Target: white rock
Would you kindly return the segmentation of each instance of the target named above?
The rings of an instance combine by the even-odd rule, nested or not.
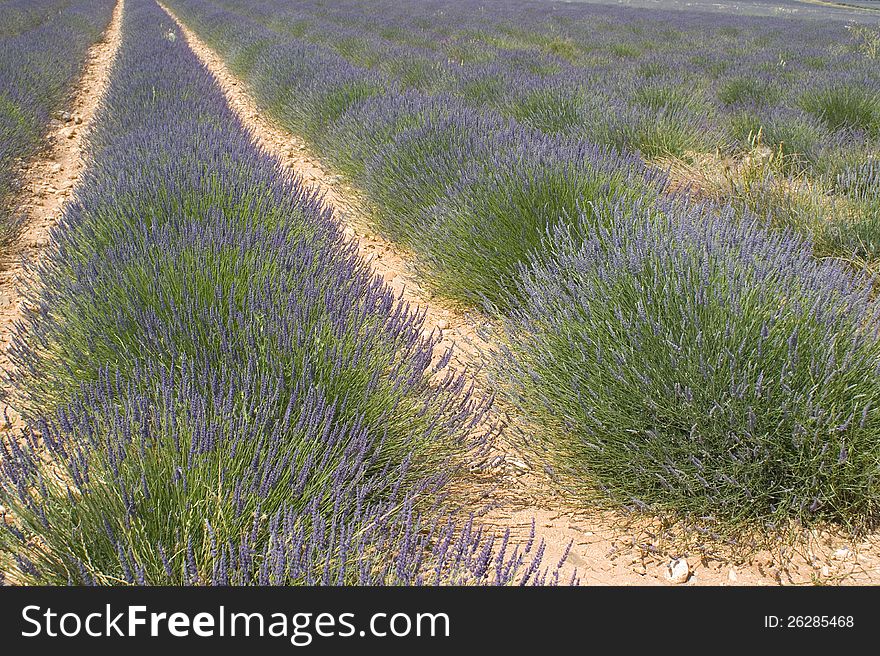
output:
[[[851,551],[847,548],[841,548],[833,552],[832,558],[836,560],[845,560],[850,557]]]
[[[667,566],[666,579],[674,584],[681,584],[686,582],[690,576],[690,572],[689,565],[686,559],[682,558],[672,560]]]
[[[728,577],[729,581],[734,582],[736,582],[738,578],[737,575],[736,571],[734,569],[730,569],[728,573]]]
[[[436,325],[439,330],[446,330],[449,326],[449,325],[448,321],[444,320],[439,320]]]

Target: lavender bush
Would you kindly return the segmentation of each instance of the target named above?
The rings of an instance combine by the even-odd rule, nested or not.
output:
[[[836,185],[854,209],[849,220],[833,224],[828,231],[829,239],[837,243],[835,250],[850,253],[872,265],[880,256],[880,164],[877,159],[869,161],[852,167],[837,175]]]
[[[29,430],[4,440],[0,476],[0,501],[8,512],[0,541],[0,561],[11,582],[31,584],[374,584],[555,582],[540,563],[543,548],[534,542],[515,548],[471,526],[449,521],[438,504],[444,487],[465,455],[482,444],[493,429],[484,418],[490,400],[475,397],[466,380],[447,369],[450,353],[434,357],[437,338],[423,336],[423,316],[398,300],[345,243],[330,212],[260,151],[171,21],[152,0],[126,0],[121,48],[106,99],[89,139],[91,167],[63,218],[48,259],[32,269],[31,313],[14,338],[16,402],[27,414]]]
[[[870,280],[831,262],[816,263],[808,245],[789,234],[767,232],[754,220],[733,221],[729,210],[675,203],[628,212],[611,203],[588,211],[606,216],[607,228],[591,231],[587,240],[572,238],[571,231],[560,227],[554,235],[555,258],[528,271],[522,283],[526,304],[507,321],[508,344],[498,361],[502,375],[520,403],[541,425],[535,446],[584,490],[602,489],[618,502],[740,524],[753,522],[784,527],[791,517],[807,523],[822,519],[857,524],[876,518],[880,496],[878,470],[880,311],[872,299]],[[594,226],[595,216],[580,219]]]
[[[463,170],[461,179],[447,187],[447,193],[421,212],[421,216],[412,224],[415,228],[411,241],[416,251],[422,253],[426,277],[438,292],[466,303],[506,309],[517,303],[517,270],[530,259],[541,259],[548,251],[547,236],[549,228],[566,217],[576,215],[580,208],[614,197],[619,201],[652,198],[663,184],[663,175],[642,168],[636,158],[622,156],[608,149],[581,144],[575,145],[545,140],[523,142],[514,136],[505,155],[473,163]]]
[[[47,128],[52,112],[62,107],[70,90],[80,73],[87,48],[97,40],[108,24],[114,3],[110,0],[14,0],[0,5],[0,240],[10,238],[14,218],[9,215],[10,196],[15,188],[17,166],[36,151]]]

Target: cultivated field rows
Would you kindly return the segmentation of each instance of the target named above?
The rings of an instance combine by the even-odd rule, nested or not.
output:
[[[875,582],[880,568],[873,529],[878,497],[878,339],[871,239],[880,203],[876,159],[880,109],[862,33],[837,59],[815,102],[857,104],[834,113],[779,93],[778,106],[734,105],[715,114],[676,100],[690,79],[655,79],[656,101],[623,97],[619,88],[595,95],[618,124],[585,120],[584,80],[606,80],[609,61],[582,46],[578,9],[562,9],[552,39],[516,27],[534,8],[514,2],[510,20],[478,13],[465,36],[450,32],[473,7],[424,2],[398,16],[389,4],[378,19],[357,5],[129,0],[117,4],[102,44],[94,48],[73,107],[80,127],[50,135],[48,156],[35,159],[23,179],[77,181],[70,201],[39,204],[24,193],[24,239],[38,258],[6,274],[25,283],[10,351],[9,399],[25,421],[6,428],[0,487],[8,532],[0,541],[3,570],[10,583],[188,584],[653,583],[669,581],[669,562],[687,556],[687,570],[670,578],[690,584]],[[789,137],[765,143],[771,123],[794,106],[815,147],[787,151]],[[603,8],[601,17],[623,59],[622,16]],[[757,131],[730,140],[730,122],[748,114]],[[728,27],[757,40],[765,26],[741,21]],[[753,79],[761,59],[717,84]],[[716,162],[734,172],[715,185]],[[840,83],[836,66],[859,65]],[[482,58],[501,56],[508,70]]]
[[[557,491],[542,471],[501,434],[482,467],[473,468],[460,493],[485,512],[480,521],[499,530],[511,529],[520,540],[527,540],[535,520],[538,535],[546,541],[548,557],[555,561],[568,552],[564,573],[575,569],[582,582],[590,584],[640,584],[665,582],[668,562],[682,552],[660,527],[642,520],[633,522],[609,512],[583,512]],[[474,372],[484,390],[491,385],[480,373],[485,367],[484,356],[491,348],[491,321],[479,311],[463,311],[423,286],[406,249],[373,233],[363,193],[326,168],[303,140],[277,125],[245,91],[246,86],[230,72],[220,57],[177,19],[188,42],[217,77],[231,105],[254,132],[263,147],[322,193],[328,204],[334,208],[348,235],[357,238],[360,253],[396,292],[408,302],[426,310],[426,327],[442,335],[441,346],[455,349],[452,362],[458,369]],[[791,553],[766,552],[750,554],[747,564],[724,550],[706,550],[701,556],[691,557],[691,567],[698,573],[690,581],[701,584],[766,584],[802,582],[824,575],[864,582],[872,566],[870,541],[861,546],[867,552],[847,563],[828,558],[844,544],[827,536],[811,546],[815,564],[797,555],[790,563]],[[496,422],[517,422],[515,413],[501,401],[497,401],[493,413]]]

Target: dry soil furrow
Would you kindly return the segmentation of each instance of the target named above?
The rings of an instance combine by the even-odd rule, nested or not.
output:
[[[89,49],[81,79],[72,93],[73,99],[62,119],[53,118],[45,140],[46,144],[41,153],[27,164],[23,172],[22,195],[18,198],[13,214],[25,217],[20,236],[3,255],[0,277],[0,370],[6,371],[10,365],[8,351],[15,324],[27,310],[23,304],[20,284],[24,261],[39,259],[49,245],[50,235],[87,164],[84,149],[84,141],[109,82],[110,70],[120,43],[120,31],[124,0],[118,0],[108,27],[100,40]],[[12,408],[7,410],[13,427],[21,421]]]
[[[547,564],[555,564],[571,541],[572,547],[562,575],[566,576],[575,568],[582,584],[638,585],[667,583],[667,566],[676,554],[665,547],[666,540],[645,523],[622,527],[619,517],[607,512],[576,510],[554,491],[545,474],[530,467],[514,449],[501,440],[491,470],[475,473],[469,494],[491,508],[481,521],[502,530],[509,529],[514,537],[526,541],[534,519],[538,537],[545,539]],[[362,194],[321,164],[304,140],[278,126],[260,107],[220,57],[163,4],[159,3],[178,27],[191,48],[216,79],[231,106],[262,147],[288,169],[302,176],[304,183],[319,190],[344,226],[347,235],[357,240],[361,254],[402,298],[426,311],[426,328],[441,331],[444,345],[454,345],[457,355],[452,359],[457,368],[474,371],[481,363],[480,351],[489,345],[478,335],[486,317],[461,313],[428,294],[407,262],[407,253],[371,231]],[[875,547],[866,543],[864,551],[852,550],[837,561],[829,556],[837,546],[837,541],[826,535],[815,563],[801,557],[786,568],[779,568],[775,555],[763,552],[747,563],[734,564],[717,559],[689,557],[689,584],[712,585],[806,583],[821,578],[861,583],[880,580],[880,560]]]

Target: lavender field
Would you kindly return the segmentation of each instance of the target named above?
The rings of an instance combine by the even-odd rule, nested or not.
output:
[[[0,574],[10,584],[334,585],[553,584],[580,580],[563,559],[547,558],[540,534],[519,540],[507,529],[481,521],[485,493],[469,493],[478,476],[515,453],[551,482],[565,508],[597,509],[688,524],[703,539],[724,543],[830,527],[856,537],[875,534],[880,503],[880,14],[788,1],[709,10],[635,2],[268,0],[124,0],[118,52],[83,155],[87,165],[43,255],[27,265],[26,312],[13,328],[6,395],[24,425],[6,433],[0,453]],[[354,197],[372,231],[401,257],[427,294],[413,301],[363,256],[344,213],[267,151],[183,29],[212,48],[268,121],[309,148],[334,175],[337,193]],[[13,178],[13,158],[31,154],[77,68],[57,68],[36,83],[24,52],[46,53],[44,15],[3,3],[10,36],[24,44],[0,62],[0,115],[15,124],[0,134],[0,181]],[[78,13],[65,61],[75,62],[106,25],[113,2],[44,3]],[[483,344],[476,355],[444,340],[447,323],[478,323]]]

